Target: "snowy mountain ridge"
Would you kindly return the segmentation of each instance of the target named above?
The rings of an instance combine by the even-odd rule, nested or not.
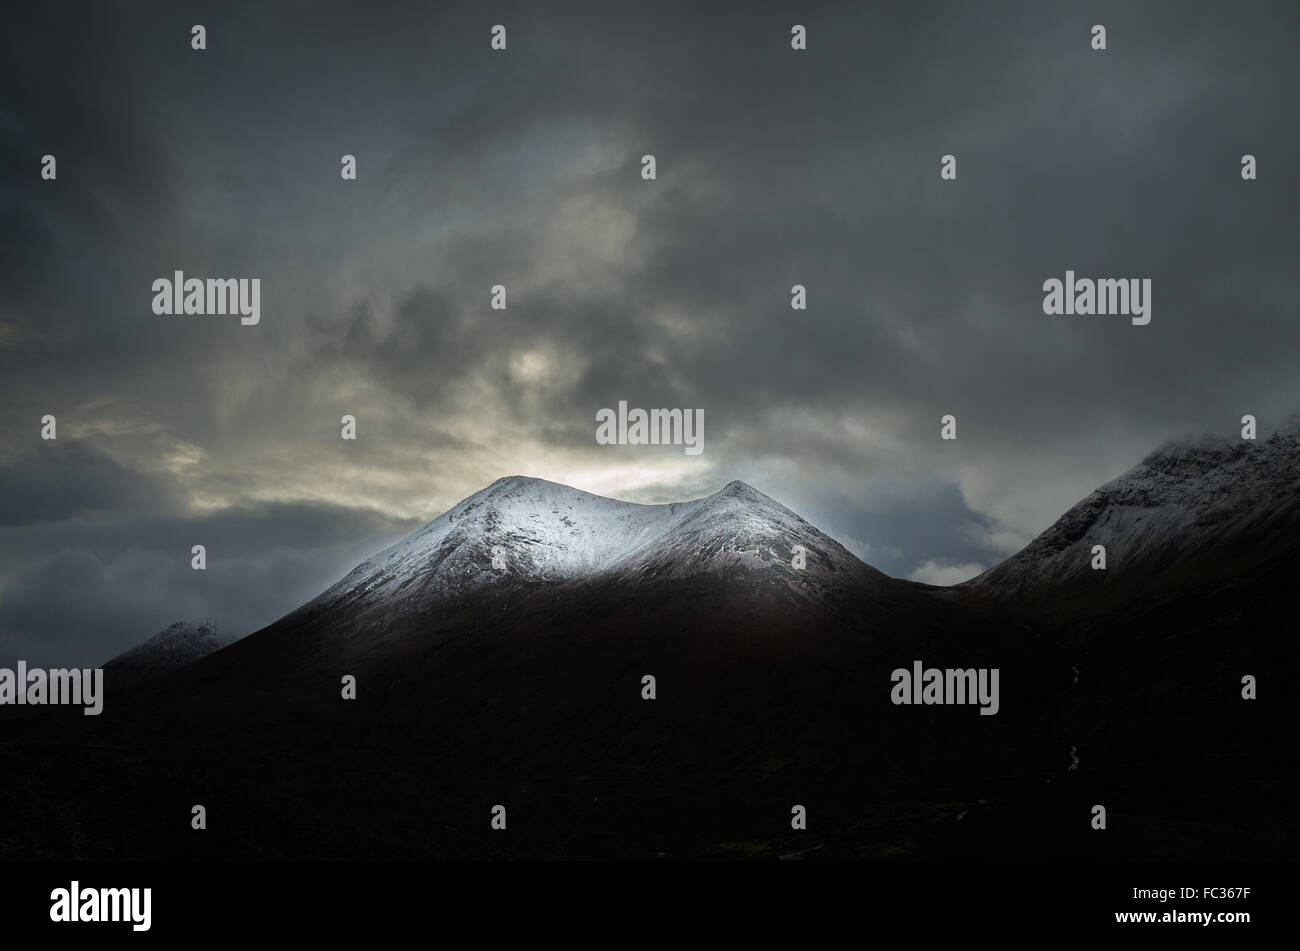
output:
[[[655,579],[739,572],[776,571],[790,583],[810,591],[850,575],[877,574],[834,541],[788,509],[744,483],[734,481],[715,494],[691,501],[652,505],[618,501],[540,479],[512,475],[468,497],[408,537],[368,559],[306,607],[332,605],[357,599],[390,607],[461,594],[489,586],[541,583],[568,583],[616,579],[625,585]],[[795,545],[805,547],[807,568],[792,568]]]
[[[1035,586],[1065,581],[1090,569],[1092,546],[1105,545],[1109,568],[1143,562],[1170,568],[1202,549],[1243,532],[1266,532],[1272,523],[1292,515],[1300,506],[1300,418],[1297,414],[1265,441],[1203,436],[1167,442],[1127,472],[1091,493],[1018,553],[964,585],[1009,594]]]
[[[184,666],[237,641],[240,637],[218,629],[208,620],[176,622],[139,645],[116,656],[104,664],[105,668],[138,673],[153,676]]]

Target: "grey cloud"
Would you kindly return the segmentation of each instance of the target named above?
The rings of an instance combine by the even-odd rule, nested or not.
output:
[[[0,530],[0,577],[7,579],[0,591],[0,654],[33,662],[97,663],[141,641],[176,620],[205,617],[236,633],[246,634],[274,620],[315,596],[357,563],[417,527],[416,523],[392,519],[374,511],[310,503],[263,504],[243,510],[166,518],[150,516],[123,517],[119,522],[74,519],[54,524],[36,523]],[[204,544],[207,554],[206,571],[191,569],[191,547]]]
[[[16,459],[0,470],[0,527],[55,522],[107,512],[141,515],[178,510],[183,505],[174,486],[164,479],[131,470],[86,443],[68,439],[43,441],[38,438],[39,420],[30,420],[30,439],[40,450]]]

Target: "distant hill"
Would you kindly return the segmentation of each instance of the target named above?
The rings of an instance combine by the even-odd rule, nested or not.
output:
[[[237,641],[239,636],[216,629],[209,621],[178,621],[137,646],[114,657],[103,665],[108,686],[115,689],[138,684],[181,668]]]

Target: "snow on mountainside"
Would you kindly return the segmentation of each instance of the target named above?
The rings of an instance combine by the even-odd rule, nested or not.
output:
[[[487,587],[610,580],[626,584],[665,578],[774,571],[810,594],[838,581],[880,575],[787,508],[741,482],[732,482],[714,495],[688,502],[648,505],[616,501],[545,480],[516,476],[502,479],[466,499],[413,534],[361,564],[302,610],[339,606],[402,608]],[[790,567],[795,544],[806,548],[807,567],[798,571]]]
[[[1094,491],[1017,554],[962,586],[1010,595],[1034,586],[1063,582],[1090,570],[1093,545],[1106,546],[1108,568],[1139,564],[1152,568],[1171,568],[1208,547],[1253,531],[1261,538],[1275,525],[1284,525],[1300,511],[1300,417],[1296,415],[1267,440],[1259,442],[1208,436],[1169,443],[1156,450],[1130,471]]]
[[[606,573],[623,581],[685,577],[736,571],[776,570],[798,584],[827,586],[864,573],[879,575],[837,543],[790,510],[742,482],[735,481],[713,495],[686,505],[691,507],[669,524],[652,543],[633,546],[606,569]],[[806,567],[795,571],[791,565],[793,546],[802,545],[806,553]]]
[[[130,672],[138,679],[155,676],[187,665],[235,642],[240,637],[218,630],[208,621],[181,621],[173,624],[136,647],[116,656],[102,666],[119,674]]]

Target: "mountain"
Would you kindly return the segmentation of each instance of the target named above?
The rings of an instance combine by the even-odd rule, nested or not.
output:
[[[1300,732],[1300,703],[1282,673],[1300,664],[1300,642],[1290,634],[1295,625],[1294,582],[1300,570],[1300,417],[1294,417],[1269,438],[1258,442],[1207,437],[1182,439],[1161,446],[1126,473],[1090,494],[1016,555],[944,595],[986,611],[1040,643],[1038,678],[1069,676],[1037,711],[1033,731],[1056,738],[1084,763],[1054,785],[1087,803],[1121,799],[1129,821],[1149,825],[1153,836],[1143,849],[1151,857],[1239,856],[1229,838],[1253,834],[1264,848],[1292,855],[1300,844],[1300,829],[1283,819],[1285,793],[1300,775],[1295,739]],[[1207,853],[1197,842],[1217,825],[1226,839]],[[1106,570],[1091,568],[1093,545],[1106,548]],[[1268,698],[1247,691],[1266,683],[1283,692]]]
[[[684,583],[702,594],[778,605],[822,604],[869,590],[883,600],[914,597],[909,588],[862,563],[838,543],[774,500],[738,480],[707,497],[687,502],[647,505],[616,501],[545,480],[516,476],[503,478],[466,499],[403,540],[361,563],[339,582],[272,627],[277,633],[309,625],[316,640],[335,638],[359,647],[369,634],[381,637],[490,599],[492,612],[540,594],[550,600],[573,597],[574,589],[635,603],[670,581]],[[796,545],[804,550],[805,567],[794,568]]]
[[[780,503],[739,481],[692,501],[660,505],[622,503],[542,480],[512,477],[493,483],[355,569],[303,607],[230,647],[143,688],[119,714],[168,749],[199,729],[229,797],[261,803],[276,789],[289,815],[266,807],[246,821],[269,824],[266,842],[305,821],[318,824],[343,798],[384,807],[349,810],[348,834],[304,845],[312,855],[354,836],[375,854],[491,854],[504,847],[522,854],[652,855],[664,835],[673,854],[698,853],[695,835],[714,842],[720,826],[780,813],[788,831],[789,797],[820,792],[848,822],[863,789],[828,777],[840,769],[870,769],[873,799],[884,815],[934,777],[988,768],[1000,774],[1041,758],[1013,724],[1028,709],[1032,686],[991,719],[968,707],[942,715],[890,703],[890,671],[915,661],[985,666],[1007,632],[916,585],[886,577]],[[517,836],[472,844],[435,822],[415,818],[411,811],[469,830],[483,796],[508,798],[532,815]],[[356,700],[342,699],[344,678],[355,678]],[[793,567],[795,545],[805,548],[806,567]],[[649,676],[658,695],[645,699]]]
[[[562,582],[607,577],[634,583],[653,578],[770,571],[811,592],[833,585],[836,579],[874,573],[841,546],[785,507],[742,482],[735,481],[709,497],[681,503],[646,505],[617,501],[540,479],[515,476],[502,479],[464,500],[421,529],[357,567],[312,604],[335,604],[359,599],[396,605],[415,599],[446,597],[501,583]],[[790,565],[793,546],[802,544],[808,553],[808,567],[797,573]]]
[[[48,717],[23,707],[7,722],[0,769],[16,781],[0,785],[0,857],[430,858],[975,857],[1099,858],[1276,857],[1294,853],[1300,831],[1292,805],[1300,708],[1284,677],[1300,660],[1291,591],[1300,560],[1295,531],[1295,432],[1290,429],[1255,447],[1203,440],[1166,446],[1076,507],[1020,554],[968,584],[939,588],[887,578],[775,500],[738,481],[704,498],[663,505],[631,505],[534,478],[503,478],[361,564],[312,601],[248,637],[122,693],[88,729],[79,711]],[[984,717],[971,705],[894,704],[892,672],[920,661],[929,668],[998,669],[1002,686],[998,714]],[[198,837],[183,818],[197,800],[220,820]],[[1106,803],[1112,823],[1103,836],[1089,826],[1091,803]],[[509,833],[493,832],[487,818],[494,803],[509,807]],[[1087,568],[1092,543],[1108,545],[1108,570]],[[790,829],[792,803],[808,807],[808,831]],[[1244,674],[1260,677],[1260,700],[1242,699]]]
[[[1155,450],[1134,468],[1090,494],[1018,553],[961,586],[979,595],[1029,603],[1047,597],[1058,614],[1074,600],[1093,601],[1092,608],[1109,610],[1116,595],[1131,597],[1140,589],[1163,594],[1241,575],[1295,554],[1300,525],[1300,416],[1296,416],[1265,441],[1204,437],[1171,442]],[[1091,564],[1094,545],[1106,547],[1106,570],[1094,570]]]
[[[219,630],[207,621],[178,621],[137,646],[114,657],[103,665],[109,685],[115,689],[152,679],[190,664],[237,641],[239,636]]]

